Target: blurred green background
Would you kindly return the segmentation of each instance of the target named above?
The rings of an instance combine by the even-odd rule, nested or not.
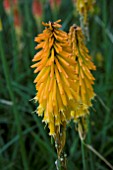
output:
[[[58,19],[62,19],[62,29],[68,32],[70,26],[75,23],[80,26],[80,17],[76,10],[75,2],[71,0],[59,0],[55,4],[48,0],[13,0],[9,2],[8,0],[0,0],[0,14],[2,25],[0,23],[0,170],[56,170],[55,161],[57,158],[56,152],[54,148],[54,144],[48,134],[48,130],[34,111],[36,110],[37,105],[31,99],[36,95],[35,86],[33,83],[35,76],[30,67],[32,64],[31,60],[36,52],[34,49],[35,45],[33,38],[45,28],[41,24],[42,21],[48,22],[49,21],[54,21]],[[113,30],[112,32],[113,24],[113,1],[104,0],[100,0],[95,3],[94,11],[89,16],[89,35],[90,39],[87,43],[87,46],[93,58],[93,60],[97,67],[97,70],[93,73],[96,79],[94,88],[97,95],[93,103],[93,108],[90,109],[89,131],[85,142],[93,146],[109,163],[113,164],[113,74],[112,76],[113,68]],[[67,128],[67,139],[65,149],[68,161],[67,162],[68,170],[82,170],[83,166],[81,148],[81,143],[77,132],[72,121]],[[85,154],[86,170],[109,170],[110,168],[93,153],[89,149],[85,148]]]

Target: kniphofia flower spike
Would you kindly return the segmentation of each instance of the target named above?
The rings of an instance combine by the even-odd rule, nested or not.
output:
[[[78,100],[77,98],[78,103],[78,107],[76,108],[76,112],[72,112],[72,116],[74,117],[74,121],[78,121],[78,118],[81,117],[85,117],[89,112],[88,110],[91,105],[92,107],[91,100],[92,99],[93,99],[95,95],[94,91],[92,86],[94,83],[95,78],[93,76],[91,72],[91,70],[95,70],[96,68],[92,61],[91,60],[91,56],[89,56],[89,52],[84,43],[84,36],[83,36],[81,28],[76,26],[77,25],[73,25],[70,29],[69,34],[69,41],[71,46],[73,58],[76,60],[75,71],[76,69],[76,82],[75,82],[77,89],[76,88],[77,94]]]
[[[76,7],[80,15],[82,15],[84,19],[84,23],[86,24],[87,23],[88,15],[89,12],[93,11],[94,7],[95,0],[77,0],[76,3]]]
[[[37,62],[31,67],[36,68],[34,72],[34,73],[38,74],[35,80],[37,93],[35,99],[35,100],[39,102],[39,106],[38,107],[37,112],[39,116],[43,116],[43,122],[44,122],[49,125],[48,126],[50,130],[50,135],[54,137],[57,147],[57,151],[59,156],[65,143],[65,135],[66,125],[71,118],[71,111],[75,109],[76,98],[76,84],[74,83],[75,77],[75,70],[74,68],[76,63],[74,57],[71,56],[71,51],[70,47],[68,43],[68,34],[61,30],[58,29],[62,26],[59,24],[60,20],[59,20],[55,22],[43,23],[42,24],[46,27],[44,31],[35,38],[35,40],[38,44],[36,47],[37,50],[39,50],[35,56],[34,57],[33,62]]]

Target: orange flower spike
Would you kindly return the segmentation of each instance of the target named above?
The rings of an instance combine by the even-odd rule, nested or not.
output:
[[[91,60],[91,56],[89,56],[88,51],[88,50],[84,44],[84,37],[82,33],[81,28],[76,26],[77,25],[73,25],[70,29],[69,34],[69,39],[70,45],[72,49],[72,55],[73,57],[76,61],[75,69],[76,71],[76,82],[75,80],[77,94],[78,98],[78,107],[76,112],[74,115],[74,119],[76,122],[79,117],[87,115],[89,107],[93,104],[91,104],[91,99],[93,99],[95,95],[95,94],[93,90],[92,84],[94,84],[94,78],[91,72],[91,70],[95,70],[96,68],[92,61]]]
[[[43,8],[41,0],[32,0],[32,12],[37,25],[39,32],[42,30],[41,26],[42,28],[41,22],[43,15]]]
[[[19,15],[18,6],[18,0],[12,0],[12,4],[10,0],[4,0],[3,2],[4,8],[6,12],[8,15],[11,14],[11,9],[12,7],[14,18],[14,25],[16,28],[17,33],[22,33],[20,32],[21,30],[20,31],[21,24],[21,20]]]
[[[61,2],[61,0],[49,0],[50,2],[50,4],[51,8],[55,8],[57,6],[55,5],[60,6]]]
[[[3,5],[7,13],[10,13],[11,11],[11,7],[10,0],[3,0]],[[17,0],[12,0],[14,6],[18,5],[17,4]]]
[[[32,9],[33,13],[36,17],[40,16],[38,17],[42,16],[42,6],[39,0],[33,0]]]
[[[15,5],[14,12],[14,24],[16,28],[22,27],[21,26],[21,20],[19,15],[19,11],[17,7]]]
[[[65,138],[64,140],[65,134],[64,137],[60,138],[61,129],[64,129],[64,134],[67,122],[71,119],[71,110],[73,110],[73,104],[70,103],[76,103],[76,96],[74,92],[76,88],[76,84],[72,83],[72,81],[74,82],[76,76],[75,75],[75,66],[76,62],[75,61],[71,55],[71,49],[69,45],[68,38],[68,34],[58,29],[62,26],[58,23],[62,21],[61,20],[57,20],[59,21],[46,23],[42,22],[42,24],[46,27],[44,31],[35,38],[35,40],[38,44],[36,47],[38,50],[37,54],[35,55],[33,60],[31,60],[37,62],[30,67],[35,68],[35,69],[34,73],[38,73],[38,74],[34,81],[36,84],[36,90],[38,91],[36,94],[35,100],[39,102],[39,107],[38,105],[37,114],[40,116],[44,115],[43,116],[43,122],[44,122],[49,125],[48,126],[50,130],[50,135],[54,137],[55,141],[57,141],[60,146],[60,151],[59,149],[58,154],[60,154],[60,153],[63,148],[64,144],[60,144],[65,142]]]

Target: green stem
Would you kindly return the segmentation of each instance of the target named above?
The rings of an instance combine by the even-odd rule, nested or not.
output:
[[[106,86],[107,86],[109,82],[109,78],[110,74],[109,69],[108,67],[109,63],[108,53],[109,45],[106,32],[107,22],[107,4],[106,0],[103,0],[103,4],[102,8],[103,6],[102,10],[103,8],[102,12],[103,24],[104,22],[103,27],[104,25],[103,30],[103,39],[104,47],[105,63],[106,63],[105,66],[105,80]],[[100,148],[101,152],[102,152],[104,148],[104,144],[106,140],[107,129],[106,126],[108,124],[110,117],[110,111],[106,111],[106,114],[105,119],[103,124],[103,128],[101,129],[103,129],[102,134],[102,141],[101,150]],[[108,109],[110,104],[108,99],[106,102],[107,108],[108,106]],[[106,99],[110,98],[109,97],[108,90],[106,94]]]
[[[25,47],[23,51],[22,51],[24,58],[23,57],[23,62],[25,70],[29,71],[28,72],[28,75],[30,75],[30,68],[29,70],[30,66],[30,63],[28,55],[29,57],[29,49],[27,48],[29,48],[27,44],[28,44],[28,42],[24,28],[23,22],[22,21],[21,27],[22,35],[23,43]],[[20,17],[22,18],[23,15],[21,7],[19,1],[18,4],[18,8]]]
[[[86,162],[85,157],[85,148],[82,140],[81,139],[81,144],[82,156],[83,169],[83,170],[87,170]]]
[[[88,139],[87,139],[89,144],[91,144],[91,130],[90,117],[87,118],[88,132]],[[89,169],[94,170],[95,170],[94,161],[93,160],[93,156],[91,152],[89,152],[89,155],[90,159],[89,157],[90,161],[90,166],[91,168]]]
[[[25,15],[26,23],[28,27],[27,26],[28,30],[28,40],[30,43],[29,44],[31,57],[32,56],[34,55],[34,38],[32,36],[32,24],[30,16],[29,12],[30,14],[29,7],[29,1],[26,1],[26,3],[24,3],[24,9]]]
[[[52,3],[54,3],[52,11],[53,19],[55,22],[58,18],[58,6],[56,0],[54,0],[54,2]]]
[[[15,80],[17,80],[19,72],[19,67],[18,60],[19,62],[18,57],[18,47],[16,34],[14,24],[14,13],[12,7],[13,7],[13,3],[12,0],[10,0],[11,11],[11,15],[9,17],[10,24],[11,30],[12,46],[13,60],[13,61],[14,68]]]
[[[17,129],[18,134],[20,138],[19,137],[20,148],[22,159],[24,167],[25,170],[28,170],[29,169],[28,166],[26,154],[24,143],[23,139],[22,132],[19,119],[19,114],[17,108],[17,106],[15,100],[15,95],[14,95],[12,86],[9,74],[10,73],[8,67],[7,61],[6,59],[4,50],[3,45],[3,40],[2,33],[3,33],[1,29],[0,31],[0,54],[2,62],[4,73],[6,80],[7,86],[9,93],[11,99],[13,103],[13,110],[15,121],[15,122]]]
[[[66,158],[64,153],[62,153],[62,157],[58,157],[58,161],[57,159],[56,162],[55,162],[57,170],[67,170]]]
[[[60,158],[60,160],[61,170],[67,170],[66,159],[63,155],[62,161]]]

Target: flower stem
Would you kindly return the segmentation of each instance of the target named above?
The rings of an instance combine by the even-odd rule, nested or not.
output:
[[[81,144],[82,156],[83,168],[83,170],[87,170],[85,158],[85,150],[83,140],[81,140]]]
[[[91,124],[90,117],[87,118],[88,132],[88,136],[87,140],[90,145],[91,143]],[[95,168],[93,157],[93,155],[90,151],[89,153],[89,155],[90,159],[89,157],[90,161],[90,166],[91,170],[94,170]]]
[[[13,1],[11,0],[10,3],[11,11],[11,15],[9,17],[10,24],[11,30],[12,46],[13,50],[12,49],[13,57],[13,62],[14,68],[15,80],[19,79],[18,78],[19,72],[19,66],[18,53],[18,49],[17,36],[15,31],[14,20],[14,16],[13,5]]]
[[[57,159],[56,162],[55,162],[57,170],[67,170],[66,158],[66,154],[62,153],[61,157],[58,157],[58,161]]]
[[[63,156],[60,160],[61,170],[67,170],[67,167],[65,154],[63,154]]]

